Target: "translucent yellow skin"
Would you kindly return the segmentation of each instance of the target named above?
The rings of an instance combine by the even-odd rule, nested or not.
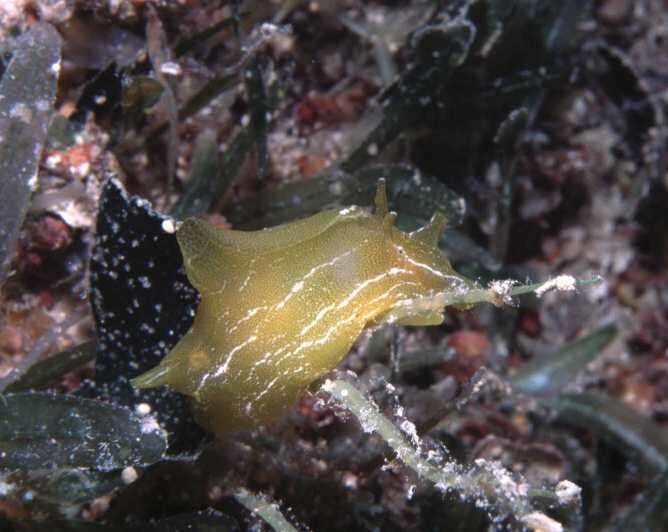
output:
[[[325,211],[309,218],[259,231],[247,232],[219,229],[199,219],[187,219],[176,232],[189,279],[202,296],[192,328],[156,367],[133,380],[135,387],[146,388],[164,385],[193,398],[198,422],[215,433],[248,429],[280,419],[313,382],[336,367],[365,328],[389,321],[404,325],[435,325],[443,322],[442,310],[413,309],[410,301],[431,297],[440,292],[466,289],[472,284],[455,272],[436,245],[446,219],[437,212],[427,226],[408,235],[393,226],[395,215],[388,212],[383,181],[378,186],[375,214],[357,207]]]

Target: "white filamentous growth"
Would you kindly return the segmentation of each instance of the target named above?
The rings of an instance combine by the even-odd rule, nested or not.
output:
[[[418,312],[434,311],[438,312],[451,305],[473,305],[483,303],[490,303],[497,306],[513,304],[513,297],[534,292],[539,298],[549,290],[566,291],[574,291],[579,284],[589,284],[599,281],[598,277],[590,281],[580,281],[569,275],[561,275],[543,283],[519,285],[515,280],[509,279],[492,281],[487,289],[462,287],[438,293],[423,297],[410,299],[399,302],[385,321],[391,323],[396,322],[408,315],[412,315]]]
[[[490,289],[496,297],[498,301],[505,303],[503,304],[512,305],[512,296],[511,291],[513,287],[517,282],[513,280],[497,280],[490,283]]]
[[[408,437],[380,412],[377,405],[364,396],[354,385],[345,381],[327,379],[321,388],[356,416],[365,432],[377,432],[393,450],[399,460],[416,472],[419,477],[432,483],[440,490],[444,492],[455,490],[465,497],[476,501],[479,506],[490,511],[495,507],[501,514],[509,512],[519,517],[539,514],[533,508],[527,495],[529,486],[524,482],[516,482],[511,474],[500,465],[482,460],[476,461],[475,466],[468,469],[451,460],[436,465],[424,457],[419,449],[409,441]]]
[[[541,285],[535,290],[536,296],[540,298],[544,294],[549,291],[555,289],[558,291],[575,291],[577,282],[573,276],[567,275],[561,275],[547,281]]]
[[[265,496],[252,493],[244,489],[239,489],[234,494],[235,498],[250,511],[258,515],[264,520],[277,532],[297,532],[297,530],[284,516],[281,512],[277,504],[269,501]]]

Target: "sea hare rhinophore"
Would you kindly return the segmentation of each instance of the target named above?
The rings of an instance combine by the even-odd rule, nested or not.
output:
[[[189,280],[202,296],[192,327],[159,365],[131,381],[140,389],[164,385],[193,398],[198,422],[215,433],[252,428],[279,419],[316,380],[336,367],[365,328],[389,321],[402,325],[437,325],[443,322],[443,308],[410,304],[414,301],[425,301],[439,293],[466,290],[473,284],[455,272],[437,243],[446,221],[438,211],[425,227],[408,234],[395,227],[396,214],[388,211],[384,180],[378,184],[375,213],[356,206],[325,211],[311,217],[260,231],[240,231],[221,229],[199,219],[186,219],[176,231]]]

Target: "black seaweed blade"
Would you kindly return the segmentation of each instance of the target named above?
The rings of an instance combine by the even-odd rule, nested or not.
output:
[[[187,280],[175,235],[164,230],[163,223],[167,218],[152,209],[148,201],[135,197],[129,197],[115,179],[109,179],[103,188],[97,222],[97,234],[90,265],[92,302],[98,337],[95,384],[85,392],[97,397],[105,397],[115,403],[133,408],[140,403],[148,403],[170,435],[170,448],[185,446],[185,440],[197,445],[202,433],[193,422],[189,406],[185,398],[164,388],[140,391],[133,388],[128,380],[156,365],[190,327],[199,297]]]

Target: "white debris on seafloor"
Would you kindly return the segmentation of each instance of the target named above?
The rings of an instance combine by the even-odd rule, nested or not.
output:
[[[166,219],[162,221],[161,226],[162,230],[165,232],[170,234],[174,234],[178,228],[177,223],[174,219],[170,218],[166,218]]]
[[[533,512],[522,516],[521,520],[528,528],[536,532],[563,532],[564,529],[562,524],[555,520],[540,512]]]
[[[558,291],[573,291],[576,289],[577,281],[573,276],[567,275],[560,275],[547,281],[538,287],[535,291],[536,296],[540,298],[544,294],[549,291],[555,289]]]
[[[140,403],[135,406],[135,413],[138,415],[142,417],[146,416],[150,414],[152,410],[151,405],[147,403]]]
[[[579,500],[581,496],[582,488],[573,482],[568,480],[561,480],[555,488],[555,492],[561,504],[565,505],[569,505]]]
[[[153,416],[147,415],[142,417],[141,422],[141,433],[144,434],[160,433],[164,433],[164,430]]]
[[[134,482],[138,478],[138,474],[136,469],[132,466],[128,466],[122,470],[121,474],[121,478],[124,484],[128,485]]]
[[[400,428],[405,435],[408,436],[411,442],[414,446],[419,447],[421,443],[420,439],[417,433],[417,429],[415,424],[410,421],[406,419],[400,423]]]
[[[160,67],[160,72],[164,74],[174,76],[178,76],[182,74],[182,70],[180,65],[175,62],[164,62]]]

